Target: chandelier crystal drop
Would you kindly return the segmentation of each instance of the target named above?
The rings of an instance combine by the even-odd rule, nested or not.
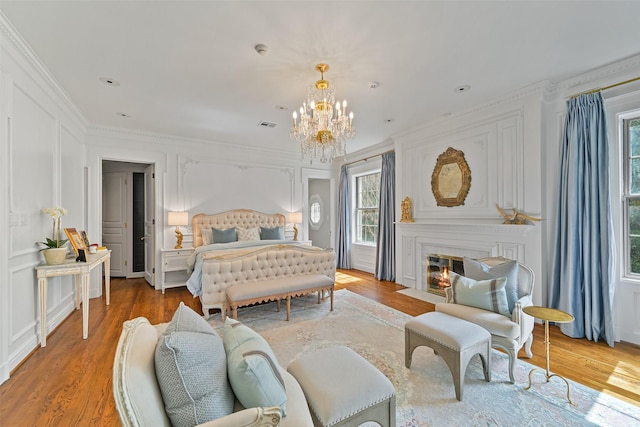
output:
[[[318,64],[315,69],[321,73],[321,79],[316,82],[314,86],[309,88],[306,101],[304,101],[298,112],[293,111],[293,125],[290,136],[300,142],[302,158],[320,158],[321,163],[332,162],[336,156],[346,156],[346,142],[355,137],[355,130],[352,125],[353,119],[353,112],[347,113],[347,100],[336,102],[334,90],[329,88],[329,82],[324,79],[324,73],[329,70],[328,64]]]

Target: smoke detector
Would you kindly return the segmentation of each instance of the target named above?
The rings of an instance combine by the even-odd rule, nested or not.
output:
[[[270,49],[269,48],[269,47],[263,44],[258,44],[254,46],[255,51],[259,54],[259,55],[264,56],[268,54]]]

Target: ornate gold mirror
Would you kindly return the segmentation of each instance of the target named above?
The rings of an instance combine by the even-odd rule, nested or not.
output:
[[[431,182],[432,190],[438,206],[443,206],[450,207],[464,205],[464,201],[470,188],[471,178],[470,170],[462,151],[449,147],[445,152],[439,155],[434,169],[432,175]]]

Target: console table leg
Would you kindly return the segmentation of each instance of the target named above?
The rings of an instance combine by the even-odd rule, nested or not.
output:
[[[40,340],[41,347],[46,347],[47,329],[47,285],[47,278],[41,278],[38,280],[39,288],[39,292],[40,302],[39,306],[40,312],[40,324],[41,328],[40,335],[41,333]]]

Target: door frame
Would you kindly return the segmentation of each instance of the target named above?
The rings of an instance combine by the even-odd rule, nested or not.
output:
[[[89,187],[87,204],[88,208],[88,231],[90,235],[102,236],[102,161],[109,161],[153,164],[155,172],[155,183],[154,187],[155,197],[155,205],[154,209],[156,226],[153,235],[155,248],[158,242],[162,242],[163,218],[164,192],[166,168],[166,156],[161,153],[152,151],[127,153],[122,147],[113,147],[93,146],[88,148],[89,180],[88,187]],[[152,285],[156,289],[160,289],[160,282],[157,278],[159,273],[157,269],[160,264],[160,253],[156,250],[154,256],[156,271]],[[100,297],[102,293],[102,286],[90,287],[90,298]]]
[[[309,180],[314,179],[329,180],[329,194],[328,209],[330,221],[329,227],[331,247],[335,247],[335,229],[336,207],[336,178],[334,172],[331,170],[324,170],[305,168],[301,168],[302,194],[303,230],[305,238],[309,238]]]

